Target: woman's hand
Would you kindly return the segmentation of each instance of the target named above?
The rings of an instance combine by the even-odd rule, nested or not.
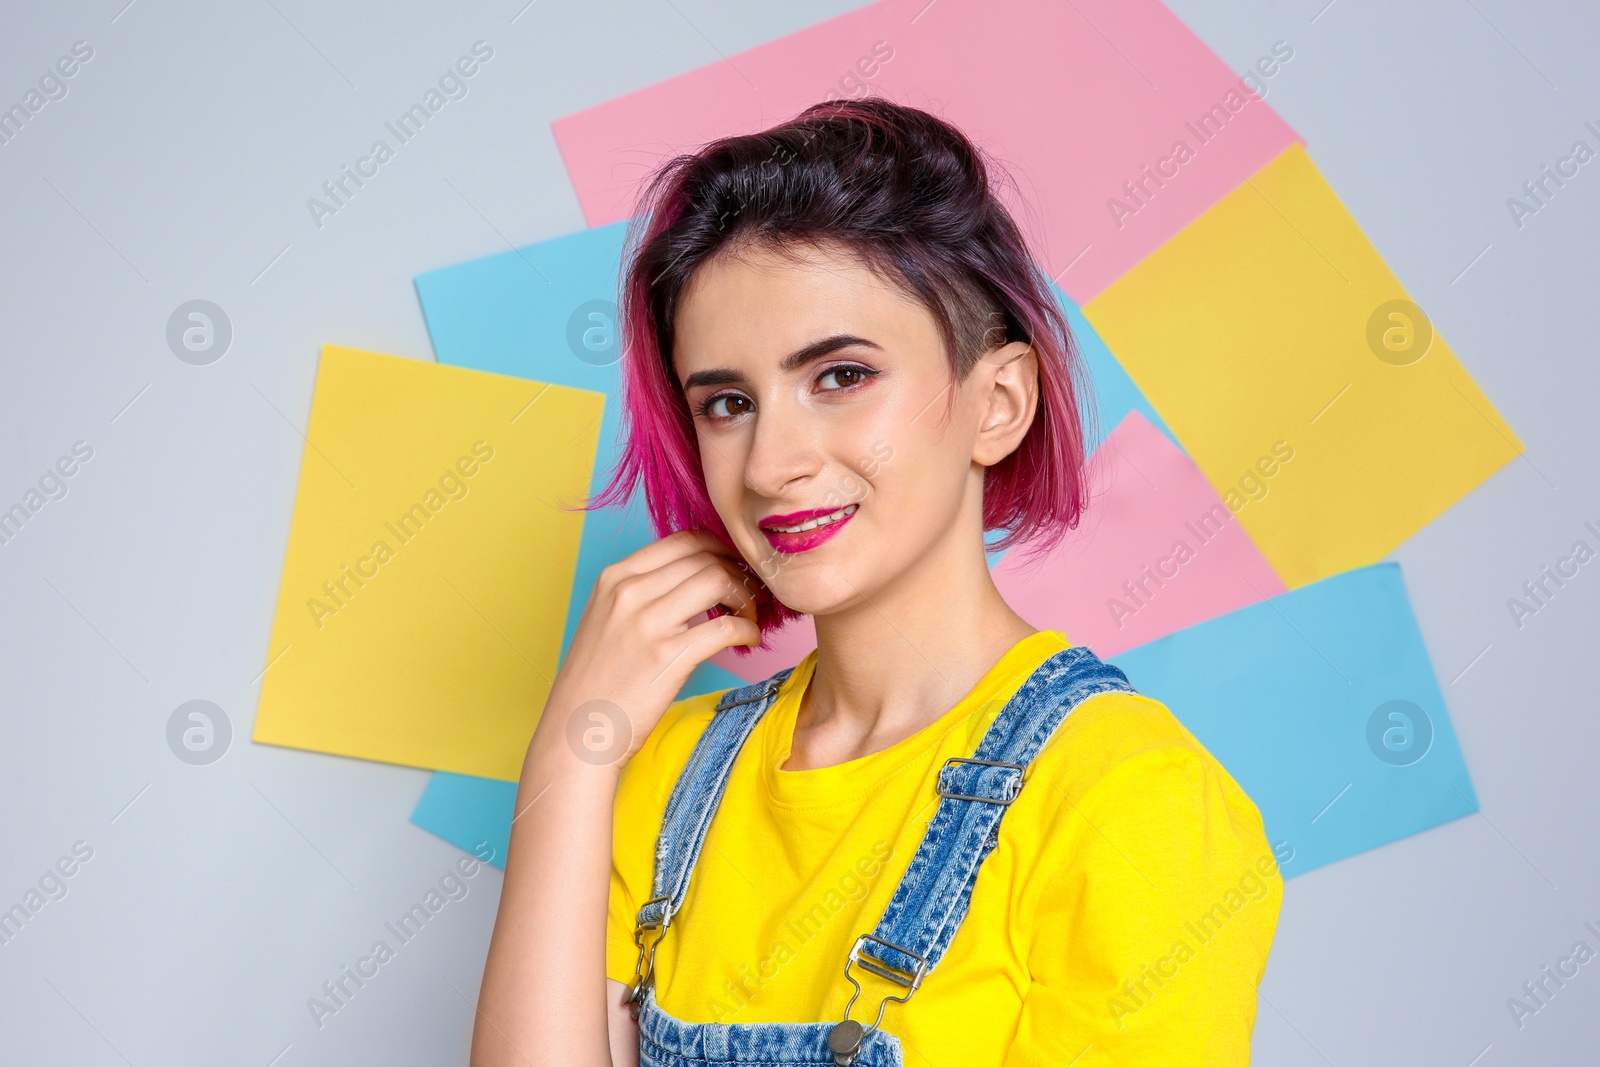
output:
[[[709,533],[683,531],[664,537],[603,570],[592,592],[530,743],[520,778],[502,893],[479,997],[471,1060],[474,1067],[623,1067],[636,1061],[637,1027],[626,1007],[627,986],[606,977],[604,954],[615,790],[622,766],[642,745],[696,665],[727,646],[757,643],[756,597],[734,555]],[[696,617],[721,605],[734,613],[699,622]]]
[[[705,531],[677,531],[604,568],[596,582],[542,715],[540,730],[561,729],[586,762],[625,763],[637,751],[697,665],[727,647],[758,644],[761,635],[755,621],[758,598],[770,596],[762,586],[752,584],[731,550]],[[698,623],[696,618],[720,606],[729,612]]]

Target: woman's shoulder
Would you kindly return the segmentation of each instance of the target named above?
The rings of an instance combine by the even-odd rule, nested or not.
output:
[[[1090,696],[1067,715],[1038,756],[1036,773],[1050,779],[1063,806],[1086,812],[1102,803],[1117,803],[1130,796],[1147,796],[1164,792],[1171,801],[1191,800],[1197,815],[1203,814],[1209,792],[1221,795],[1235,816],[1260,828],[1259,810],[1227,770],[1160,700],[1135,692],[1115,690]]]
[[[1255,900],[1271,900],[1260,912],[1268,943],[1282,895],[1276,864],[1259,808],[1227,770],[1161,701],[1137,693],[1114,691],[1091,696],[1066,717],[1041,752],[1032,773],[1044,788],[1032,784],[1034,807],[1023,825],[1037,835],[1035,882],[1070,910],[1081,893],[1098,893],[1103,923],[1125,923],[1131,937],[1148,924],[1141,916],[1147,892],[1159,895],[1164,904],[1201,913],[1239,886]],[[1273,882],[1263,890],[1257,878]]]

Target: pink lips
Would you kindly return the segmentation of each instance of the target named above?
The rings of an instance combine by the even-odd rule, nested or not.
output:
[[[798,533],[785,533],[766,528],[770,526],[792,526],[835,512],[840,508],[827,509],[813,509],[787,514],[773,515],[761,520],[762,532],[776,551],[787,554],[794,554],[815,548],[836,535],[854,516],[855,511],[831,523]]]

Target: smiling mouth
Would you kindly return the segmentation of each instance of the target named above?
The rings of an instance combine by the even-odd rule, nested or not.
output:
[[[819,514],[814,511],[805,519],[806,511],[778,517],[788,520],[788,524],[775,524],[769,520],[760,524],[761,531],[775,551],[787,555],[796,555],[813,549],[830,540],[841,531],[859,509],[859,503],[852,503],[834,511]]]
[[[789,526],[780,526],[770,520],[762,524],[762,529],[769,533],[799,533],[836,523],[842,518],[849,518],[856,513],[860,504],[845,504],[842,509],[822,515],[815,515],[804,522]],[[779,515],[779,518],[790,518],[789,515]]]

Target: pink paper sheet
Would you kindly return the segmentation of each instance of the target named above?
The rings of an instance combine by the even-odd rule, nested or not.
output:
[[[1038,628],[1063,630],[1075,644],[1087,645],[1102,659],[1285,591],[1283,583],[1191,459],[1137,412],[1130,413],[1106,440],[1089,463],[1090,501],[1083,522],[1048,556],[1030,565],[1013,549],[992,570],[997,587],[1013,609]]]
[[[630,217],[637,184],[666,158],[722,136],[765,130],[826,98],[874,93],[931,111],[955,123],[1011,171],[1033,211],[1018,213],[1043,267],[1075,301],[1082,305],[1296,140],[1294,131],[1158,0],[884,0],[557,121],[551,125],[590,227]]]
[[[1024,563],[1021,551],[1012,550],[992,569],[995,583],[1009,605],[1037,628],[1059,630],[1104,658],[1286,591],[1285,586],[1194,463],[1137,411],[1130,413],[1097,450],[1089,464],[1090,502],[1080,526],[1042,560]],[[813,619],[806,615],[771,637],[773,648],[742,659],[729,650],[716,655],[709,661],[747,681],[755,682],[799,661],[817,645]]]

